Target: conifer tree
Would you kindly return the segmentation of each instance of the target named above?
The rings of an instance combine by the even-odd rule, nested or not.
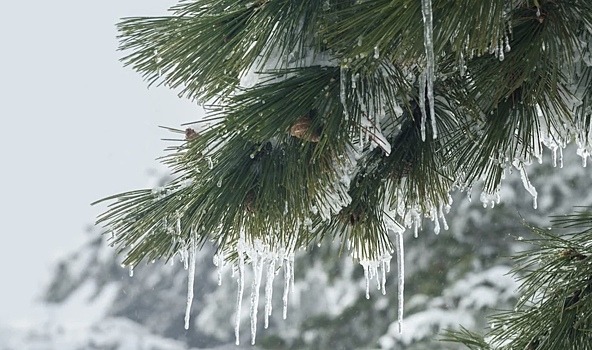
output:
[[[537,227],[531,227],[537,238],[530,240],[534,248],[516,256],[517,264],[514,271],[521,279],[520,298],[514,310],[497,313],[490,317],[491,330],[484,336],[464,329],[458,332],[450,332],[445,336],[444,340],[463,344],[470,349],[481,350],[523,349],[531,350],[544,349],[592,349],[592,337],[590,330],[592,323],[592,276],[590,243],[592,239],[592,211],[587,207],[570,215],[555,217],[554,221],[556,230],[563,233],[559,235]]]
[[[451,204],[450,191],[472,189],[473,185],[481,186],[483,205],[495,204],[505,172],[515,167],[537,206],[537,191],[529,182],[525,167],[542,155],[544,145],[556,155],[570,142],[576,142],[584,164],[592,151],[592,3],[586,0],[455,0],[303,0],[190,0],[172,7],[168,16],[124,18],[119,26],[123,62],[141,74],[151,84],[162,84],[205,106],[207,117],[180,128],[169,128],[179,136],[162,159],[171,169],[175,178],[162,188],[131,191],[106,198],[111,207],[97,221],[114,232],[113,241],[125,255],[124,264],[132,267],[144,260],[171,259],[179,254],[191,271],[197,249],[210,241],[218,248],[217,263],[231,262],[238,272],[239,308],[243,292],[245,263],[254,268],[250,315],[256,319],[260,282],[265,273],[267,286],[281,265],[285,274],[285,304],[292,274],[294,251],[325,240],[341,241],[342,249],[363,265],[366,275],[382,284],[393,253],[397,253],[400,296],[403,288],[403,233],[407,227],[417,235],[425,217],[433,221],[436,232],[447,228],[445,215]]]

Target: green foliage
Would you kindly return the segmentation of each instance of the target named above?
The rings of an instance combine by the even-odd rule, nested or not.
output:
[[[193,240],[201,244],[212,241],[231,258],[239,236],[249,241],[260,240],[272,248],[292,250],[325,239],[350,244],[357,258],[375,260],[393,251],[389,230],[394,220],[404,226],[419,226],[424,215],[438,221],[453,189],[467,189],[482,178],[485,193],[496,192],[505,169],[514,162],[527,164],[540,153],[543,141],[561,145],[575,139],[585,154],[589,141],[592,75],[583,58],[591,53],[592,3],[586,0],[538,1],[433,1],[435,64],[435,115],[427,115],[428,122],[434,119],[438,132],[429,128],[426,142],[421,138],[422,112],[426,103],[417,78],[427,66],[420,0],[387,1],[195,0],[178,3],[166,17],[124,19],[119,25],[123,62],[141,74],[151,84],[163,84],[192,99],[208,104],[208,117],[186,130],[186,137],[170,148],[163,160],[177,177],[162,189],[133,191],[105,198],[111,206],[97,221],[116,233],[113,243],[128,254],[124,264],[135,265],[144,260],[169,259]]]
[[[587,207],[574,214],[554,218],[554,223],[558,229],[569,229],[568,233],[557,235],[546,229],[531,227],[537,238],[526,241],[535,247],[516,256],[516,265],[514,272],[519,278],[521,285],[519,291],[520,298],[514,310],[497,313],[490,317],[491,330],[484,336],[464,330],[460,332],[449,332],[444,340],[465,344],[469,349],[588,349],[592,348],[592,336],[590,332],[592,325],[592,268],[590,262],[592,258],[590,243],[592,239],[592,213]]]

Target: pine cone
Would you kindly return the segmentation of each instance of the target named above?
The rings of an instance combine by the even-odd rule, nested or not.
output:
[[[255,212],[255,194],[253,191],[249,191],[245,197],[243,204],[244,204],[244,208],[247,213],[251,213]]]
[[[315,142],[315,143],[320,141],[320,134],[314,130],[311,130],[312,126],[312,119],[307,115],[301,117],[294,123],[290,129],[290,135],[294,137],[299,138],[311,142]]]
[[[191,128],[187,128],[185,131],[185,138],[187,141],[191,141],[197,138],[199,135],[195,130]]]

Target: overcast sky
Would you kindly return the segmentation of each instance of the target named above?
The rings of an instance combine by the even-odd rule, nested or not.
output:
[[[52,261],[81,244],[85,235],[85,227],[93,221],[101,208],[90,207],[90,202],[117,192],[148,186],[148,169],[160,168],[155,160],[167,144],[159,139],[171,136],[157,125],[175,126],[196,119],[201,113],[198,107],[165,88],[147,89],[139,74],[122,66],[118,59],[115,23],[122,17],[140,15],[160,15],[175,1],[169,0],[109,0],[84,2],[69,0],[49,1],[28,1],[7,1],[2,4],[3,19],[0,23],[0,65],[2,72],[0,83],[0,157],[0,182],[4,187],[0,199],[1,240],[0,245],[0,274],[3,287],[0,291],[0,323],[20,321],[32,316],[31,302],[48,280]]]

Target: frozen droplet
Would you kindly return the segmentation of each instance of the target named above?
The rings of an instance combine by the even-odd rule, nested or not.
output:
[[[440,232],[440,225],[436,211],[435,207],[434,209],[433,207],[430,214],[434,222],[434,232],[437,236]]]
[[[379,50],[378,46],[374,46],[374,59],[378,59],[380,56]]]
[[[505,35],[504,38],[504,43],[505,43],[504,47],[504,51],[506,52],[510,52],[511,50],[510,42],[509,39],[508,35]]]
[[[129,277],[133,277],[134,273],[134,268],[135,267],[131,266],[129,268]]]

